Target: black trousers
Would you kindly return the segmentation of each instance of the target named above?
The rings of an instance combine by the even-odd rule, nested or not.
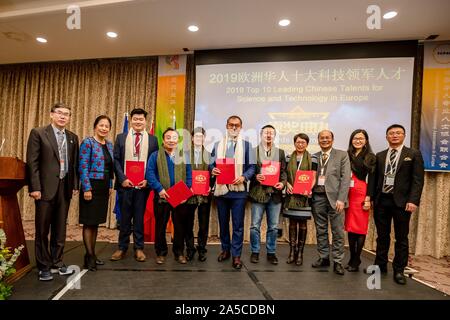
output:
[[[175,257],[177,257],[184,254],[184,241],[189,222],[186,203],[178,205],[175,209],[168,203],[158,203],[159,198],[155,196],[154,205],[155,227],[155,250],[157,256],[166,256],[168,252],[168,248],[166,238],[166,229],[169,218],[171,215],[174,228],[173,246],[172,250]]]
[[[210,211],[211,201],[206,202],[199,205],[195,204],[188,204],[187,207],[188,219],[188,223],[185,241],[186,241],[187,251],[188,253],[195,252],[194,241],[194,234],[193,230],[194,226],[195,212],[197,209],[198,223],[197,245],[198,244],[197,251],[205,253],[206,251],[206,247],[209,231],[209,225]]]
[[[402,273],[408,262],[409,247],[408,236],[411,213],[406,211],[404,207],[398,207],[394,202],[392,194],[382,194],[375,208],[374,214],[374,218],[378,236],[377,241],[376,255],[375,264],[383,266],[386,266],[388,262],[388,255],[390,244],[391,222],[394,221],[395,245],[395,254],[393,262],[393,269]]]
[[[54,198],[48,201],[42,200],[35,201],[35,207],[36,211],[35,220],[35,253],[37,269],[49,271],[53,267],[63,267],[63,257],[66,235],[66,223],[70,204],[70,200],[66,196],[66,186],[65,179],[60,179],[57,192]],[[50,247],[48,237],[50,232]]]
[[[133,232],[134,250],[143,249],[144,247],[144,217],[147,200],[150,192],[148,188],[143,189],[125,188],[121,188],[118,190],[119,194],[119,198],[121,214],[119,238],[119,250],[127,251],[129,246],[131,233]]]

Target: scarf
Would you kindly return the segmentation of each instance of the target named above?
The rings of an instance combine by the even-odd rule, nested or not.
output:
[[[235,177],[242,176],[243,172],[244,156],[244,142],[241,136],[238,134],[236,145],[234,157],[235,161]],[[214,194],[216,196],[222,196],[228,193],[228,191],[233,191],[240,192],[245,191],[245,187],[243,183],[238,185],[234,185],[230,184],[230,185],[219,184],[216,182]],[[218,144],[216,152],[217,158],[225,158],[229,138],[227,133],[226,135]]]
[[[268,186],[263,185],[256,180],[255,179],[255,183],[252,187],[249,193],[249,197],[256,202],[261,203],[268,203],[270,199],[271,194],[277,191],[274,187]],[[257,174],[261,172],[262,163],[264,160],[275,161],[279,161],[279,150],[273,146],[269,156],[267,156],[264,148],[262,145],[258,145],[256,153],[257,157]]]
[[[161,184],[165,190],[169,189],[171,187],[170,182],[170,178],[168,166],[166,156],[166,152],[163,146],[158,150],[157,161],[157,167],[159,178]],[[175,174],[174,179],[175,183],[176,183],[182,180],[185,181],[186,179],[186,164],[180,156],[178,150],[175,150],[175,157],[174,161],[175,165],[174,174]],[[168,202],[160,197],[159,203]]]
[[[140,152],[138,156],[134,156],[134,148],[135,144],[133,140],[133,135],[134,131],[132,128],[128,133],[126,138],[125,145],[125,176],[127,175],[126,170],[126,161],[144,161],[144,173],[146,170],[147,161],[148,155],[148,151],[149,141],[148,134],[144,129],[141,133]]]
[[[286,198],[285,204],[285,208],[294,210],[309,206],[308,203],[308,197],[306,196],[294,194],[288,194]],[[297,169],[297,154],[295,150],[291,155],[289,162],[287,166],[287,180],[293,187]],[[305,150],[299,170],[311,170],[312,166],[311,160],[311,156],[309,152]]]

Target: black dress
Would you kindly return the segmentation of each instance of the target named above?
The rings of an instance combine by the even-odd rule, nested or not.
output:
[[[110,182],[113,172],[112,165],[112,159],[106,145],[102,145],[102,149],[105,161],[105,166],[104,179],[101,180],[97,179],[90,179],[90,183],[92,188],[92,200],[86,201],[84,198],[82,191],[79,197],[80,201],[80,210],[79,223],[85,225],[98,225],[106,222],[106,220],[108,209]]]

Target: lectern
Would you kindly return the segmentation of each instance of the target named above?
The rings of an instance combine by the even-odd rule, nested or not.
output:
[[[0,228],[4,228],[7,238],[6,246],[14,249],[21,245],[25,245],[15,264],[16,272],[6,279],[10,283],[16,281],[32,269],[30,262],[25,240],[20,211],[17,198],[17,193],[26,183],[26,168],[25,163],[17,158],[7,157],[0,157]]]

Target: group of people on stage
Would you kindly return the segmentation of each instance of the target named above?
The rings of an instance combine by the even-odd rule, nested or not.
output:
[[[214,145],[211,154],[204,148],[206,132],[200,127],[193,129],[191,147],[184,150],[180,147],[178,131],[170,127],[164,131],[162,146],[158,146],[157,139],[145,130],[147,112],[139,107],[130,112],[130,131],[117,136],[114,146],[107,138],[111,128],[111,119],[105,115],[98,116],[94,123],[94,135],[84,139],[78,149],[78,136],[66,129],[71,115],[70,107],[60,103],[53,106],[50,113],[51,125],[31,130],[27,148],[27,163],[29,174],[29,195],[35,199],[36,213],[35,223],[36,227],[35,252],[40,281],[53,280],[52,272],[67,275],[71,273],[62,261],[65,241],[67,216],[71,197],[80,190],[79,221],[83,226],[83,239],[86,250],[83,267],[93,271],[104,262],[97,258],[95,250],[98,226],[106,221],[109,197],[112,193],[114,177],[121,213],[118,249],[113,253],[110,260],[115,261],[123,259],[128,250],[132,232],[135,259],[140,262],[145,261],[143,228],[145,207],[151,190],[155,191],[154,204],[156,264],[164,264],[167,255],[166,228],[171,216],[174,228],[172,251],[177,262],[184,264],[193,259],[197,251],[199,261],[205,261],[211,203],[214,197],[217,208],[220,231],[221,251],[217,259],[221,262],[230,259],[235,269],[240,269],[244,231],[244,217],[247,200],[251,200],[250,261],[258,264],[260,257],[261,223],[265,212],[267,221],[266,244],[267,260],[273,264],[279,264],[276,253],[277,231],[280,213],[289,217],[289,240],[290,250],[286,262],[300,266],[303,262],[303,254],[307,233],[307,220],[314,218],[319,258],[311,266],[315,268],[330,267],[329,225],[332,233],[331,255],[334,273],[341,275],[359,270],[361,254],[368,228],[370,210],[373,206],[374,218],[378,236],[375,263],[386,274],[392,219],[394,223],[395,238],[394,279],[398,284],[406,284],[404,270],[408,261],[408,237],[410,217],[419,204],[424,181],[423,159],[419,151],[403,146],[406,133],[403,126],[396,124],[387,127],[386,136],[389,147],[376,155],[372,152],[367,132],[360,128],[350,135],[348,151],[333,149],[334,136],[331,130],[318,132],[319,152],[312,154],[307,151],[310,138],[304,133],[295,134],[293,141],[295,150],[289,155],[275,145],[276,130],[271,124],[261,127],[259,144],[255,148],[240,135],[243,123],[239,116],[233,115],[226,120],[226,135]],[[192,196],[174,208],[168,201],[168,189],[181,180],[191,189],[193,170],[209,171],[211,175],[208,193]],[[315,171],[315,179],[311,192],[306,194],[293,193],[297,170]],[[216,164],[216,159],[234,158],[235,179],[229,184],[219,184],[217,177],[222,173]],[[279,181],[272,185],[262,183],[267,177],[262,172],[262,164],[267,161],[279,162],[280,168]],[[134,185],[127,174],[126,161],[143,162],[145,179]],[[344,269],[344,229],[348,234],[350,257]],[[194,229],[195,211],[198,218],[197,248],[194,242]],[[231,215],[232,235],[229,229]]]

